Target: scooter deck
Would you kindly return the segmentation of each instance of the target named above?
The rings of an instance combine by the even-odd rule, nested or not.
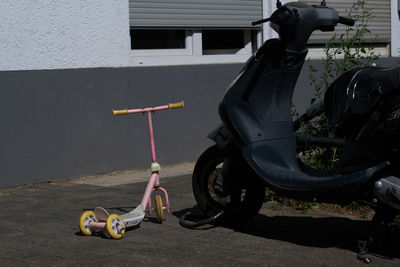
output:
[[[140,205],[130,212],[122,215],[120,216],[122,219],[124,223],[126,228],[135,226],[139,225],[145,216],[144,207],[140,204]],[[101,207],[96,207],[94,212],[96,218],[98,222],[106,222],[108,217],[111,215],[103,208]]]
[[[135,226],[140,224],[144,217],[145,215],[144,208],[140,203],[140,205],[135,208],[135,209],[128,213],[121,215],[121,219],[122,218],[126,228]]]

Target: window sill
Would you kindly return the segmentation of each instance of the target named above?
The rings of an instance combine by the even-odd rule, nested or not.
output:
[[[170,55],[172,56],[137,56],[131,55],[130,60],[130,66],[154,66],[185,65],[208,64],[238,63],[243,63],[247,61],[251,54],[246,54],[244,55],[210,55],[192,56],[194,55],[187,56],[183,55],[179,56]]]

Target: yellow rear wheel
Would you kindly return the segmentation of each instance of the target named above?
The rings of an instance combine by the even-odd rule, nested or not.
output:
[[[112,238],[116,239],[120,239],[124,236],[125,232],[125,225],[122,219],[119,215],[115,214],[110,214],[112,215],[108,216],[106,223],[106,229],[108,233]]]
[[[163,204],[162,199],[160,195],[156,195],[155,198],[156,213],[157,217],[157,221],[158,223],[162,223],[164,220]]]
[[[90,211],[85,211],[81,216],[79,222],[79,228],[82,234],[88,236],[92,235],[94,231],[90,227],[90,223],[93,222],[97,222],[94,212]]]

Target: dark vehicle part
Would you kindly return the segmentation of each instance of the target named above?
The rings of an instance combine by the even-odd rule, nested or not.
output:
[[[199,206],[210,218],[224,210],[224,213],[220,219],[224,221],[229,221],[235,224],[241,224],[246,222],[256,215],[260,209],[263,203],[265,194],[265,188],[257,179],[257,177],[252,177],[251,172],[243,172],[243,169],[234,162],[234,159],[228,159],[226,154],[222,153],[216,146],[212,146],[201,155],[196,164],[193,174],[192,181],[193,191],[197,202]]]
[[[315,104],[311,107],[307,109],[305,113],[296,119],[293,123],[293,130],[296,131],[300,129],[301,125],[308,122],[314,118],[323,114],[324,110],[324,102],[322,101]]]
[[[340,136],[352,136],[354,139],[358,133],[360,128],[365,124],[379,106],[385,106],[387,101],[384,97],[396,94],[400,94],[400,67],[385,68],[369,67],[362,67],[353,69],[341,75],[328,89],[325,95],[325,113],[329,119],[334,130]]]
[[[346,142],[344,139],[336,138],[330,138],[322,137],[310,136],[302,134],[296,134],[296,144],[299,146],[322,146],[320,145],[327,147],[344,147]]]
[[[217,222],[220,217],[224,214],[224,211],[221,211],[215,215],[199,221],[192,221],[185,219],[189,216],[193,214],[191,212],[187,212],[180,217],[179,223],[183,226],[190,229],[200,227],[208,224],[212,224]]]
[[[359,131],[355,139],[361,143],[367,143],[381,149],[383,153],[389,153],[400,150],[400,92],[396,95],[390,95],[383,97],[381,103],[377,109],[367,121],[363,127]]]
[[[396,209],[400,210],[400,180],[398,177],[390,176],[391,177],[386,177],[379,180],[375,182],[375,190],[376,194],[381,201],[386,204],[390,206],[396,207]]]
[[[329,89],[325,96],[325,115],[331,120],[332,126],[338,134],[336,139],[323,137],[300,135],[296,132],[302,124],[321,114],[323,110],[318,104],[309,110],[293,123],[291,115],[292,97],[298,78],[308,52],[306,45],[314,30],[333,31],[338,23],[353,25],[353,20],[339,16],[337,11],[326,6],[325,1],[318,5],[311,6],[300,2],[287,3],[283,6],[277,1],[277,9],[270,18],[255,22],[257,24],[269,21],[272,28],[279,34],[279,38],[266,41],[249,59],[236,78],[229,87],[218,109],[223,125],[208,135],[217,144],[203,152],[197,162],[193,175],[193,191],[199,207],[214,221],[213,217],[223,213],[219,218],[231,223],[244,222],[248,220],[258,212],[264,199],[264,186],[283,196],[300,200],[341,204],[349,204],[354,201],[366,204],[374,208],[382,219],[376,220],[385,224],[391,216],[400,213],[400,199],[395,191],[400,190],[397,179],[400,175],[400,150],[399,146],[400,106],[400,68],[356,68],[342,75]],[[333,146],[340,147],[342,153],[337,170],[325,172],[313,169],[303,162],[297,150],[301,145]]]

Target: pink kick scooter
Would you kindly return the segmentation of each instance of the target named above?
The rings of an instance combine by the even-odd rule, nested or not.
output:
[[[113,116],[124,115],[135,113],[147,113],[152,158],[151,171],[151,176],[149,180],[143,197],[140,205],[128,213],[124,214],[120,216],[116,214],[109,214],[104,208],[98,207],[94,211],[87,211],[82,214],[79,221],[79,227],[82,234],[87,235],[92,235],[96,230],[106,231],[111,238],[118,239],[122,238],[125,232],[125,228],[131,227],[139,225],[145,216],[145,209],[147,207],[150,214],[152,214],[151,199],[150,199],[152,192],[159,191],[164,195],[166,208],[168,214],[170,210],[167,191],[160,186],[159,175],[161,168],[161,166],[157,163],[156,158],[154,138],[151,113],[157,111],[168,109],[184,108],[184,101],[175,103],[162,106],[152,107],[141,109],[135,109],[113,110]],[[155,197],[155,209],[158,223],[162,223],[164,219],[164,211],[163,202],[161,197],[158,193]]]

